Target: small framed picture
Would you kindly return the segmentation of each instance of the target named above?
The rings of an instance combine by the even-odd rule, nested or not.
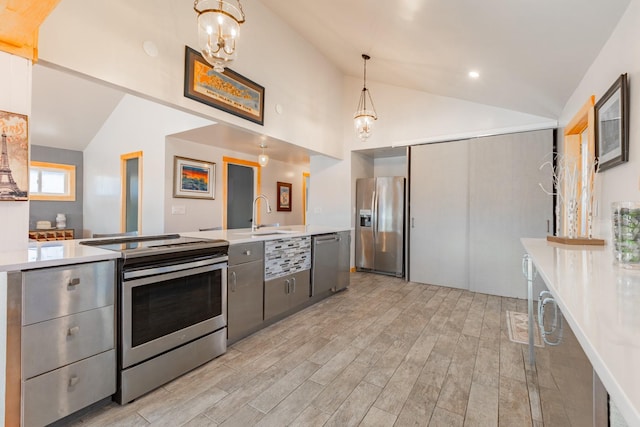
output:
[[[629,157],[629,96],[627,78],[627,73],[620,76],[595,105],[595,128],[597,167],[598,173],[628,161]]]
[[[215,199],[215,163],[206,161],[174,156],[174,188],[173,197],[178,198]]]
[[[291,198],[291,194],[292,184],[288,183],[281,182],[277,182],[277,188],[278,200],[277,211],[292,211]]]

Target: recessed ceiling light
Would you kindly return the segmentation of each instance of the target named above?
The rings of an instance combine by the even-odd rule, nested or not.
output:
[[[468,74],[469,77],[473,79],[478,79],[480,75],[479,72],[475,71],[470,71]]]

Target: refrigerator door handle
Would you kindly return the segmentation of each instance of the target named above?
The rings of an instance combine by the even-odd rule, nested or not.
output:
[[[374,230],[374,234],[376,241],[379,229],[379,193],[377,188],[376,190],[374,200],[374,209],[375,215]]]
[[[371,211],[372,213],[371,224],[374,241],[375,242],[377,231],[377,218],[378,214],[377,209],[378,204],[377,197],[378,199],[377,188],[373,193]]]

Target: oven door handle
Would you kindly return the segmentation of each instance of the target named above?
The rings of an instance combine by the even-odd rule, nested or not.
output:
[[[133,280],[127,280],[123,282],[124,289],[129,289],[140,286],[157,283],[162,281],[173,280],[194,275],[211,272],[217,270],[223,270],[223,284],[226,288],[227,266],[227,262],[223,263],[218,263],[211,265],[184,270],[177,271],[158,275],[155,275],[147,277],[137,278]]]
[[[195,268],[214,265],[227,266],[228,256],[219,257],[183,263],[164,266],[154,267],[137,270],[125,271],[123,274],[124,281],[146,276],[155,275],[194,269]]]

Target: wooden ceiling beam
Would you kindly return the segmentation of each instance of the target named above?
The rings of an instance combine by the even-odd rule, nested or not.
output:
[[[0,0],[0,50],[36,61],[37,59],[38,34],[39,28],[43,21],[58,4],[61,0]]]

